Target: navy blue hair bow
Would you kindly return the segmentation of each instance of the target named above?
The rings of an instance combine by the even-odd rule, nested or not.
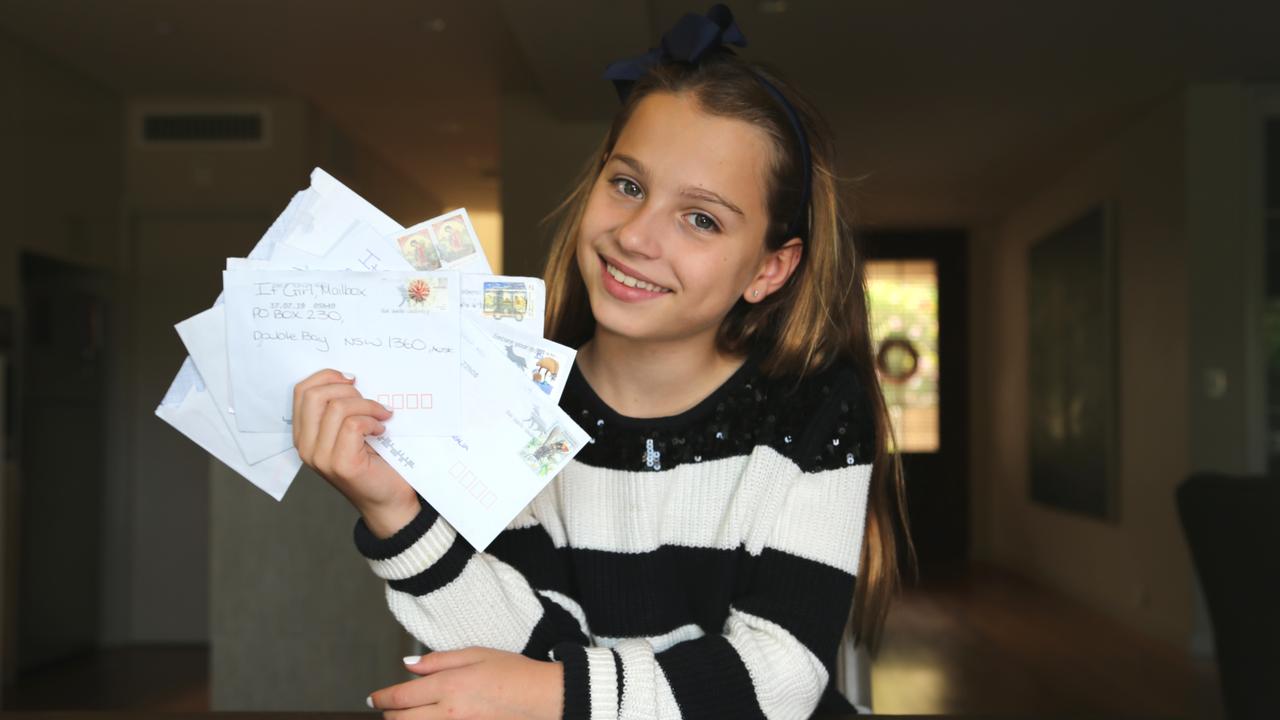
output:
[[[747,41],[733,17],[731,10],[723,4],[715,4],[704,17],[689,12],[663,35],[660,46],[638,56],[613,62],[605,69],[604,78],[612,81],[621,101],[625,102],[635,83],[655,66],[676,62],[696,65],[715,51],[733,52],[728,46],[747,47]],[[776,87],[761,75],[754,73],[756,78],[785,111],[798,141],[803,169],[803,182],[801,202],[795,218],[787,225],[786,236],[807,238],[808,211],[811,189],[811,157],[806,135],[797,113],[792,105]]]
[[[680,62],[696,65],[711,51],[730,45],[745,47],[747,42],[727,6],[716,3],[704,17],[691,13],[686,14],[669,30],[663,35],[660,46],[638,56],[613,62],[606,69],[604,78],[613,81],[621,101],[625,101],[634,83],[653,67],[670,62]]]

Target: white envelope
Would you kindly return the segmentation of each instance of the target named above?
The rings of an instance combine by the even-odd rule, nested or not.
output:
[[[576,350],[518,329],[491,322],[482,324],[491,338],[501,346],[505,359],[513,365],[524,380],[532,384],[558,405],[568,376],[576,355]]]
[[[201,383],[186,383],[186,393],[180,393],[179,388],[173,387],[154,413],[223,463],[277,500],[281,500],[302,465],[296,451],[283,452],[252,465],[243,459],[231,435],[231,431],[221,417],[214,400]],[[185,377],[188,381],[199,377],[189,359],[178,372],[179,378]]]
[[[231,406],[226,338],[225,305],[218,305],[179,323],[175,327],[209,393],[218,409],[245,461],[252,464],[286,451],[294,452],[292,433],[253,433],[240,431],[236,424]]]
[[[473,226],[465,209],[461,208],[417,224],[388,236],[389,243],[397,249],[402,257],[413,269],[425,271],[449,269],[465,273],[490,274],[492,270]]]
[[[401,225],[321,169],[316,167],[311,174],[311,187],[301,194],[302,200],[289,221],[289,227],[278,242],[316,256],[325,256],[342,237],[355,229],[361,222],[371,226],[376,234],[385,239],[404,229]]]
[[[461,325],[463,352],[462,387],[467,400],[458,434],[451,438],[401,437],[390,429],[381,436],[367,436],[365,440],[475,548],[482,551],[587,443],[590,436],[541,391],[516,377],[503,357],[503,349],[474,323],[465,319]]]
[[[483,322],[493,323],[501,327],[516,327],[528,334],[542,337],[544,333],[545,295],[545,286],[542,280],[528,277],[473,274],[467,274],[462,276],[462,290],[461,305],[464,312]]]
[[[233,409],[238,429],[248,432],[286,432],[290,430],[293,386],[315,372],[327,367],[356,375],[356,388],[367,398],[376,400],[396,411],[387,426],[404,435],[445,435],[453,433],[459,419],[459,345],[458,274],[453,272],[372,273],[360,272],[225,271],[226,326]]]

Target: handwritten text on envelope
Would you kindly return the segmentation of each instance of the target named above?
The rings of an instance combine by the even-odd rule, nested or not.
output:
[[[396,411],[386,426],[402,436],[453,434],[459,422],[459,275],[455,272],[360,273],[255,271],[224,271],[228,357],[233,405],[238,429],[248,432],[285,432],[291,427],[293,387],[310,374],[327,367],[356,375],[356,387],[364,397],[376,400]]]

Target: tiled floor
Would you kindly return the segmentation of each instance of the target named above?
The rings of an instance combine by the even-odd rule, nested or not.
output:
[[[975,569],[964,575],[907,590],[891,612],[884,646],[873,666],[873,701],[877,713],[926,714],[1100,716],[1187,718],[1221,718],[1212,667],[1197,667],[1178,651],[1148,639],[1077,603],[1006,573],[990,569]],[[3,694],[5,709],[47,710],[51,709],[144,710],[179,712],[207,709],[209,700],[207,647],[161,647],[114,649],[89,658],[62,663],[26,676]]]

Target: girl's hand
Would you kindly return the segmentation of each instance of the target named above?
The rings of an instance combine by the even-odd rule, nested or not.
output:
[[[518,654],[479,647],[453,651],[431,653],[420,658],[406,658],[406,668],[421,677],[374,692],[369,698],[370,706],[384,711],[383,716],[389,720],[431,720],[437,718],[511,718],[559,720],[562,714],[563,692],[563,669],[561,663],[537,661]]]
[[[313,374],[294,387],[292,437],[300,458],[343,494],[362,515],[373,534],[387,538],[412,520],[419,510],[416,494],[403,478],[364,441],[366,435],[380,435],[385,429],[383,423],[391,417],[391,411],[375,401],[364,399],[354,387],[354,378],[328,368]]]

